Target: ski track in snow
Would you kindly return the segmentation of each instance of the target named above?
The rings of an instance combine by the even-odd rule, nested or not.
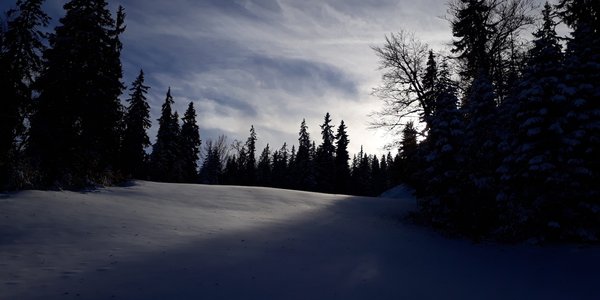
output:
[[[400,199],[356,197],[262,188],[172,184],[138,181],[133,186],[108,188],[90,192],[65,192],[27,191],[0,196],[0,300],[61,299],[600,299],[600,249],[596,247],[475,244],[469,241],[449,238],[403,221],[403,216],[416,207],[410,195]]]

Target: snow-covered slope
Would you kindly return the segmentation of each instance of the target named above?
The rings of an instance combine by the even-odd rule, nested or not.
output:
[[[478,245],[468,241],[448,239],[428,230],[405,223],[401,217],[415,207],[412,199],[370,198],[340,196],[262,188],[228,187],[137,182],[133,186],[103,189],[90,193],[29,191],[0,196],[0,299],[361,299],[598,299],[600,295],[600,249],[571,246],[553,247]]]
[[[413,200],[414,190],[409,187],[405,185],[398,185],[382,193],[379,197],[386,198],[392,198]]]

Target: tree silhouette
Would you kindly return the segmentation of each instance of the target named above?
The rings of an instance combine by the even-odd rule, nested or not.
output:
[[[148,177],[147,162],[148,158],[145,149],[151,145],[147,132],[151,125],[149,113],[150,109],[146,96],[149,87],[144,84],[144,74],[142,69],[130,89],[131,92],[130,97],[127,101],[129,102],[124,119],[125,130],[124,131],[122,146],[122,161],[123,171],[125,175],[140,179],[144,179]]]
[[[349,193],[350,185],[350,169],[348,164],[350,158],[348,150],[348,146],[350,141],[348,137],[347,130],[346,126],[343,119],[337,129],[337,132],[335,137],[336,141],[335,156],[334,160],[335,182],[335,193]]]
[[[329,193],[334,191],[335,179],[334,180],[335,173],[334,169],[335,165],[334,158],[335,152],[333,128],[331,121],[330,114],[327,112],[324,118],[324,122],[321,126],[322,142],[316,150],[315,165],[315,176],[317,184],[317,190],[323,192],[327,192]]]
[[[153,146],[153,150],[151,156],[151,178],[155,180],[169,182],[178,182],[182,180],[182,169],[180,157],[181,152],[180,141],[180,126],[178,120],[178,113],[171,110],[174,103],[170,87],[167,92],[164,104],[162,105],[161,116],[158,120],[159,122],[159,127],[155,144]]]
[[[32,109],[32,96],[33,84],[42,68],[42,62],[41,53],[46,49],[44,42],[48,36],[39,29],[48,25],[49,17],[41,10],[42,0],[19,0],[16,4],[16,9],[9,10],[7,14],[7,26],[6,31],[0,33],[0,89],[3,93],[0,102],[0,189],[12,187],[17,188],[32,178],[18,178],[19,174],[23,174],[20,150],[25,134],[24,120],[29,117]]]
[[[118,161],[122,129],[121,124],[123,110],[119,98],[123,88],[121,81],[119,34],[123,31],[122,23],[116,24],[107,8],[107,3],[102,0],[85,1],[81,0],[72,0],[65,4],[66,16],[60,19],[60,24],[50,39],[50,47],[44,54],[46,65],[40,76],[36,86],[39,91],[37,112],[32,120],[30,149],[42,173],[42,184],[58,186],[86,185],[92,183],[107,183],[118,178]],[[124,17],[120,9],[119,20]]]
[[[180,155],[179,157],[182,170],[182,180],[185,182],[198,182],[198,162],[201,144],[199,129],[196,119],[196,112],[192,102],[190,102],[182,120],[183,122],[181,129],[179,145]]]

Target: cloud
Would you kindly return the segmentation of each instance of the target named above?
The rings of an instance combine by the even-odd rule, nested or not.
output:
[[[285,141],[289,145],[296,144],[300,121],[306,117],[313,138],[319,142],[320,134],[319,126],[325,113],[330,112],[336,125],[343,119],[349,127],[352,151],[357,153],[362,143],[369,153],[382,153],[381,148],[386,142],[382,133],[367,130],[368,113],[378,109],[380,102],[369,93],[380,81],[377,58],[370,47],[382,43],[385,35],[403,29],[413,30],[425,41],[437,46],[448,40],[450,33],[447,23],[439,18],[445,11],[446,0],[240,0],[117,0],[109,2],[113,12],[119,4],[125,6],[127,29],[122,37],[124,45],[122,58],[125,71],[125,83],[130,84],[142,67],[145,71],[148,85],[152,86],[148,97],[152,108],[153,127],[149,133],[154,139],[161,105],[168,87],[172,88],[176,109],[182,114],[190,100],[196,104],[199,124],[205,138],[218,135],[218,131],[244,141],[252,124],[256,127],[259,137],[259,148],[269,143],[272,148],[279,148]],[[66,0],[48,0],[45,5],[57,21],[63,13],[57,11]]]

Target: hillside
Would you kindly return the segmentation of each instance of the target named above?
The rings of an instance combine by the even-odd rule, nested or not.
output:
[[[481,244],[447,238],[404,221],[405,214],[415,208],[413,199],[366,198],[261,188],[168,184],[136,181],[132,186],[109,188],[88,192],[64,192],[30,191],[0,195],[0,299],[355,299],[596,299],[600,293],[600,248],[574,246],[544,247],[526,245],[508,246]]]

